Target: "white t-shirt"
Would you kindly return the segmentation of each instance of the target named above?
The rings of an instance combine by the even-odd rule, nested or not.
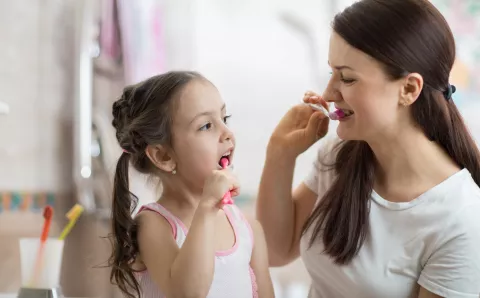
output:
[[[309,249],[309,242],[311,234],[308,230],[301,240],[301,256],[312,279],[309,297],[314,298],[387,298],[397,298],[417,297],[418,284],[431,292],[443,297],[462,298],[478,298],[480,293],[480,190],[472,178],[468,170],[463,169],[411,202],[397,203],[387,201],[373,191],[371,198],[370,221],[370,229],[365,241],[358,254],[349,265],[337,266],[323,251],[323,244],[320,239]],[[321,198],[334,179],[334,171],[322,172],[322,165],[317,161],[304,183]],[[329,142],[319,153],[319,159],[330,160],[334,159],[334,154],[322,154],[321,152],[332,153],[333,142]]]

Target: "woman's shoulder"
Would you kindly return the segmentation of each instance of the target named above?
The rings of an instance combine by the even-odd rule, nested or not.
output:
[[[463,204],[470,205],[480,205],[480,187],[475,181],[471,173],[467,169],[463,169],[455,175],[456,181],[456,185],[452,184],[451,192],[455,194],[455,197],[459,198],[455,200],[460,200]]]
[[[465,169],[457,174],[458,181],[457,186],[450,189],[449,201],[450,201],[449,207],[452,212],[451,212],[449,228],[461,232],[475,233],[478,237],[479,245],[480,245],[480,188],[473,179],[469,171]]]
[[[478,251],[480,244],[480,206],[480,192],[475,191],[467,197],[459,196],[452,200],[458,199],[458,204],[445,207],[451,209],[448,215],[437,220],[438,228],[437,227],[438,236],[429,254],[419,279],[419,284],[426,288],[430,288],[435,289],[441,286],[444,292],[448,289],[456,293],[473,292],[478,293],[480,287],[478,283],[480,280],[480,255]],[[455,270],[447,270],[444,268],[455,268]]]
[[[442,200],[432,200],[429,206],[430,211],[438,210],[439,216],[439,232],[440,236],[437,243],[439,249],[448,243],[459,246],[459,248],[472,245],[471,248],[475,248],[475,252],[480,245],[480,189],[471,176],[468,170],[464,169],[455,175],[447,188],[443,189],[444,193]]]

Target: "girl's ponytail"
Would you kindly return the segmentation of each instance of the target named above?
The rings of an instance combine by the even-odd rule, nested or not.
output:
[[[119,159],[116,168],[113,189],[112,218],[112,226],[113,238],[112,240],[113,250],[108,264],[112,267],[110,278],[111,282],[117,285],[123,293],[124,293],[130,298],[134,298],[133,289],[139,297],[140,295],[140,289],[131,266],[138,251],[136,236],[137,227],[132,215],[138,203],[138,199],[129,189],[129,177],[128,173],[130,156],[128,152],[124,152]]]

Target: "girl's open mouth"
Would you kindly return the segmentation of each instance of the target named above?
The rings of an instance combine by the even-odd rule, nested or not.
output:
[[[231,163],[232,150],[229,150],[229,151],[223,154],[220,158],[218,162],[218,164],[222,169],[223,167],[223,165],[222,160],[226,159],[226,164],[228,167]]]

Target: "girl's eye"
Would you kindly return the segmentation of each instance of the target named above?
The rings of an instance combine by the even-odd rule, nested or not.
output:
[[[223,118],[225,124],[228,124],[229,120],[230,119],[232,115],[228,115]]]
[[[211,122],[209,122],[202,126],[199,130],[202,131],[206,131],[212,129],[213,125]],[[231,116],[232,115],[228,115],[223,117],[223,120],[226,125],[227,123],[228,125],[229,119]]]
[[[208,123],[206,124],[199,129],[201,131],[205,131],[211,129],[212,125],[212,123]]]

